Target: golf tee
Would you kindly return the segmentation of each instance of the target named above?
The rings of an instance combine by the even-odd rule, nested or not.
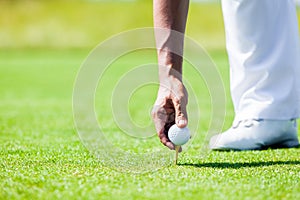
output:
[[[177,146],[176,144],[175,149],[175,165],[177,165],[178,158],[178,154],[179,152],[180,146]]]

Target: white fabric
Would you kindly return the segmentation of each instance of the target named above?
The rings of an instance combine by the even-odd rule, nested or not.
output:
[[[293,0],[222,0],[222,6],[225,24],[227,48],[230,64],[230,75],[231,93],[236,115],[236,120],[251,119],[265,119],[282,120],[298,118],[300,111],[300,53],[299,46],[300,48],[295,4]]]

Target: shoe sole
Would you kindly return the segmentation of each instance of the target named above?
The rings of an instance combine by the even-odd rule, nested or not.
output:
[[[290,148],[299,148],[300,146],[298,142],[298,141],[293,140],[291,141],[282,142],[280,143],[267,146],[268,148],[275,149]]]

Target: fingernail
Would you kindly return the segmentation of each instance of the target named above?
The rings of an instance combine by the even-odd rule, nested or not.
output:
[[[178,125],[185,125],[185,120],[179,120],[178,123]]]

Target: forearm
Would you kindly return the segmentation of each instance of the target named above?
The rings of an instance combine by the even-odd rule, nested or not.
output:
[[[154,22],[156,43],[158,54],[158,58],[160,81],[166,78],[166,76],[173,76],[181,80],[183,55],[184,35],[186,24],[188,10],[189,4],[189,0],[153,0],[154,4]]]

